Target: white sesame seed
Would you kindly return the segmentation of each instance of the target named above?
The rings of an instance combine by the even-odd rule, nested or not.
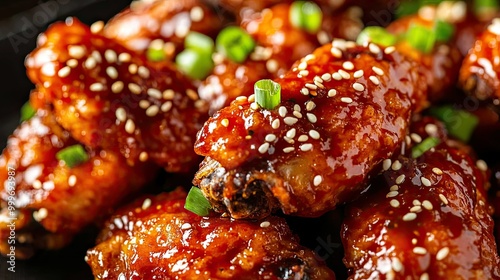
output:
[[[100,91],[104,90],[104,85],[101,83],[94,83],[90,85],[89,89],[92,91]]]
[[[442,202],[446,205],[448,204],[448,200],[447,199],[443,194],[439,194],[439,197]]]
[[[296,104],[294,106],[294,111],[302,112],[301,111],[301,109],[300,105]]]
[[[152,202],[150,198],[146,198],[143,202],[141,206],[141,209],[144,210],[145,210],[151,206]]]
[[[123,52],[118,55],[118,61],[121,62],[129,62],[131,59],[131,55],[129,53]]]
[[[54,64],[50,63],[44,63],[41,68],[41,71],[43,75],[51,77],[55,75],[56,73],[55,74]]]
[[[193,22],[198,22],[202,20],[204,16],[204,11],[201,7],[197,6],[194,6],[190,11],[190,17]]]
[[[276,73],[274,72],[278,71],[279,67],[278,61],[274,59],[270,59],[266,61],[266,69],[271,73]]]
[[[82,46],[74,45],[70,45],[72,46],[68,46],[68,52],[69,56],[75,58],[75,59],[79,59],[83,57],[85,55],[86,51],[84,47]]]
[[[305,152],[311,150],[313,147],[313,145],[309,143],[305,143],[307,144],[300,145],[299,148],[301,150]]]
[[[419,242],[418,241],[416,238],[412,238],[411,242],[414,246],[415,245]]]
[[[284,118],[285,125],[286,124],[290,126],[293,125],[298,122],[298,119],[293,117],[288,117]]]
[[[107,62],[110,63],[115,63],[117,60],[117,55],[115,51],[111,49],[107,49],[104,53],[104,56]]]
[[[48,212],[46,208],[41,208],[37,211],[34,211],[33,213],[33,217],[35,220],[35,221],[39,222],[46,218],[48,216]]]
[[[172,107],[172,103],[171,101],[167,101],[163,103],[160,108],[162,112],[168,112]]]
[[[307,83],[306,82],[305,87],[312,90],[316,90],[318,87],[317,85],[309,83]]]
[[[401,169],[402,167],[402,165],[400,161],[399,160],[395,160],[397,161],[394,161],[391,167],[392,170],[397,171]]]
[[[270,226],[270,222],[269,221],[265,221],[261,223],[260,224],[261,229],[262,228],[266,228]]]
[[[175,94],[175,93],[172,89],[168,89],[164,91],[163,90],[163,95],[162,93],[163,99],[168,100],[170,100],[174,98]]]
[[[115,112],[115,115],[117,119],[118,120],[122,122],[125,122],[127,118],[126,112],[124,108],[120,107],[121,108],[117,108]]]
[[[162,98],[162,94],[160,90],[154,88],[150,88],[147,90],[147,94],[151,97],[158,99],[161,99]]]
[[[305,70],[307,67],[308,66],[306,61],[301,61],[298,66],[297,69],[301,70]]]
[[[72,68],[75,68],[78,64],[78,60],[74,59],[70,59],[66,62],[67,66],[68,66]]]
[[[314,114],[310,113],[307,113],[306,115],[308,120],[312,123],[316,123],[317,122],[317,118]]]
[[[124,87],[124,83],[121,81],[117,81],[112,84],[111,89],[113,93],[118,93],[122,91]]]
[[[491,24],[487,27],[488,31],[494,34],[495,35],[500,35],[500,19],[496,18],[494,19],[493,19]]]
[[[338,81],[342,80],[342,76],[337,72],[333,73],[331,75],[333,79]]]
[[[261,107],[255,102],[252,102],[250,105],[250,107],[251,109],[256,111],[257,110]]]
[[[343,102],[348,104],[353,102],[352,98],[348,97],[342,97],[340,100]]]
[[[157,105],[153,105],[149,107],[146,111],[147,112],[145,112],[147,116],[152,117],[153,117],[157,115],[160,109],[159,108]]]
[[[125,124],[125,131],[130,134],[133,134],[135,130],[135,124],[133,120],[129,119],[128,119]]]
[[[293,138],[296,136],[296,130],[297,129],[293,128],[289,130],[288,130],[286,134],[287,137],[292,139]]]
[[[444,247],[442,248],[437,252],[436,256],[436,260],[440,261],[447,257],[449,253],[449,251],[450,251],[448,247]]]
[[[90,27],[91,33],[95,33],[94,34],[98,33],[102,30],[104,26],[104,22],[102,21],[97,21],[93,23]]]
[[[394,271],[398,272],[402,270],[403,268],[403,266],[401,262],[398,258],[392,258],[392,267]]]
[[[293,115],[298,118],[302,118],[302,114],[298,111],[293,111]]]
[[[399,201],[395,199],[391,199],[390,204],[392,207],[397,208],[400,206],[400,202]]]
[[[32,185],[34,189],[40,189],[42,188],[42,184],[40,180],[36,180],[32,183],[34,184]]]
[[[147,109],[150,105],[151,103],[147,100],[140,100],[139,103],[139,107],[143,109]]]
[[[326,73],[322,75],[321,78],[322,80],[327,81],[327,82],[331,80],[332,76],[331,78],[331,74],[327,73]]]
[[[360,70],[356,71],[353,75],[354,78],[360,78],[364,75],[364,71],[363,70]]]
[[[421,203],[418,199],[414,199],[412,202],[413,205],[421,205]]]
[[[305,88],[303,88],[300,90],[301,94],[306,96],[309,95],[309,90],[308,89],[304,87]]]
[[[422,203],[422,207],[423,207],[428,210],[432,210],[433,208],[433,207],[432,203],[428,200],[424,200]]]
[[[391,168],[391,163],[392,163],[391,159],[385,159],[383,162],[383,170],[385,171],[389,170],[390,166]]]
[[[427,252],[427,250],[423,247],[414,247],[412,251],[413,251],[413,253],[421,255],[425,255]]]
[[[433,169],[432,167],[432,172],[437,175],[442,175],[443,173],[444,172],[440,169],[436,167],[434,167]]]
[[[90,70],[94,68],[97,64],[97,62],[94,57],[89,57],[85,60],[84,65],[85,67]]]
[[[482,171],[486,171],[488,170],[488,166],[485,161],[480,159],[476,161],[476,166]]]
[[[309,75],[309,71],[307,70],[303,70],[299,71],[299,72],[298,76],[302,76],[305,77]]]
[[[380,76],[384,75],[384,72],[381,68],[374,66],[373,65],[372,69],[375,73],[376,74]]]
[[[375,76],[371,75],[370,77],[369,75],[369,79],[373,84],[378,85],[380,84],[380,80]]]
[[[118,72],[115,67],[110,66],[106,68],[106,72],[108,76],[112,79],[114,79],[118,78]]]
[[[395,197],[400,193],[397,191],[390,191],[390,192],[386,194],[387,199],[388,198]]]
[[[430,135],[431,136],[433,136],[437,135],[438,129],[438,127],[434,124],[432,124],[430,123],[426,125],[424,129],[425,129],[426,133]]]
[[[336,96],[337,92],[338,91],[334,89],[330,89],[328,92],[328,97],[332,97]]]
[[[278,114],[282,117],[284,118],[286,116],[287,112],[287,111],[286,107],[282,106],[280,106],[278,110]]]
[[[181,230],[188,230],[192,228],[191,224],[189,223],[183,223],[181,226]]]
[[[275,121],[274,119],[271,125],[273,129],[278,129],[280,126],[280,121],[279,119],[275,119]]]
[[[396,49],[394,46],[391,46],[387,47],[384,51],[385,54],[389,54],[393,53]]]
[[[417,215],[414,213],[410,212],[410,213],[405,214],[402,219],[404,220],[402,221],[411,221],[416,219]]]
[[[268,150],[270,146],[270,144],[266,142],[267,143],[264,143],[258,148],[258,152],[262,154],[266,153]]]
[[[324,178],[320,175],[316,175],[313,180],[313,185],[316,186],[320,185],[322,183],[323,179]]]
[[[320,135],[318,131],[314,130],[310,130],[309,132],[309,136],[312,138],[318,140],[316,139],[320,139]]]
[[[360,83],[356,83],[358,82],[354,83],[352,87],[357,91],[364,91],[365,87]]]
[[[341,69],[339,69],[338,72],[341,76],[343,79],[350,79],[350,74],[345,71]]]
[[[199,98],[199,97],[196,91],[192,89],[189,89],[189,87],[186,91],[187,96],[191,99],[194,100],[198,100]]]
[[[141,92],[141,87],[138,85],[134,83],[129,83],[128,85],[128,89],[134,94],[140,94]]]
[[[100,53],[101,52],[99,52],[96,50],[94,50],[91,54],[91,56],[95,59],[97,63],[101,63],[102,61],[102,57]]]
[[[349,70],[353,70],[354,68],[354,64],[352,62],[348,61],[347,61],[343,63],[342,66],[344,69]]]
[[[140,77],[144,79],[148,79],[150,75],[150,71],[147,68],[143,66],[139,66],[138,69],[138,73]]]
[[[399,190],[399,186],[398,185],[394,185],[390,187],[390,191],[398,191]]]
[[[335,47],[332,47],[331,50],[332,55],[337,58],[341,58],[342,56],[342,51],[339,49]]]
[[[410,208],[410,212],[414,213],[418,213],[422,211],[422,207],[420,205],[416,205]]]
[[[416,143],[420,143],[422,140],[421,136],[415,133],[411,133],[410,136],[412,140]]]
[[[130,64],[128,68],[129,73],[133,75],[137,73],[138,67],[136,64]]]
[[[397,183],[395,184],[399,184],[403,183],[405,179],[405,175],[403,174],[399,176],[398,176],[395,181]]]
[[[316,106],[316,104],[312,101],[308,101],[306,104],[306,110],[308,111],[312,111]]]
[[[300,135],[297,140],[300,142],[305,142],[310,138],[306,135]]]
[[[77,177],[74,175],[70,175],[68,179],[68,184],[70,187],[74,187],[77,181]]]
[[[267,136],[266,134],[265,141],[270,142],[274,142],[277,138],[275,134],[268,134]]]
[[[420,179],[423,185],[428,187],[431,186],[431,181],[425,177],[422,176]]]
[[[369,46],[370,53],[371,51],[373,54],[377,54],[381,52],[381,49],[376,45],[372,43],[370,43]]]
[[[147,152],[144,151],[139,154],[139,159],[141,162],[145,162],[147,161],[149,156]]]
[[[228,127],[229,123],[229,120],[226,118],[222,119],[221,122],[222,126],[227,127]]]
[[[71,68],[68,66],[66,66],[62,68],[58,71],[58,76],[62,78],[63,78],[67,77],[70,73],[71,72]]]
[[[295,150],[295,148],[293,147],[287,147],[283,149],[283,152],[288,153],[289,153]]]

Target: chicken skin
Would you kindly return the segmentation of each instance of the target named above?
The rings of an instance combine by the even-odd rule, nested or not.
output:
[[[157,63],[148,62],[143,55],[134,54],[114,41],[98,34],[92,33],[90,29],[75,19],[70,18],[66,22],[53,24],[38,41],[38,48],[29,55],[26,62],[29,77],[38,87],[47,104],[51,104],[57,121],[77,140],[90,147],[117,150],[133,164],[140,161],[152,160],[171,172],[185,171],[191,169],[199,160],[192,148],[198,131],[207,117],[207,107],[205,102],[199,99],[196,90],[188,79],[181,74],[169,62]]]
[[[410,147],[417,145],[431,136],[441,139],[441,143],[425,152],[415,159],[406,153],[384,163],[384,172],[372,181],[370,189],[356,201],[347,205],[342,232],[342,240],[345,251],[344,261],[350,273],[349,279],[500,279],[500,262],[493,234],[492,210],[486,199],[486,188],[488,184],[484,166],[476,162],[469,154],[470,149],[463,144],[446,139],[443,125],[433,120],[425,119],[414,124]]]
[[[88,251],[86,259],[91,266],[96,279],[189,279],[335,279],[333,272],[320,262],[312,251],[299,245],[298,241],[282,218],[273,217],[260,221],[241,221],[218,217],[217,213],[205,218],[184,209],[186,193],[179,188],[172,192],[143,198],[118,211],[109,219],[99,237],[96,246]]]
[[[335,40],[297,62],[289,72],[275,81],[281,85],[281,103],[273,109],[263,109],[255,101],[254,96],[239,98],[229,106],[222,109],[207,121],[199,133],[195,148],[197,153],[206,157],[195,177],[194,184],[199,186],[216,211],[229,213],[233,218],[263,218],[279,208],[286,214],[311,217],[318,216],[355,197],[363,190],[370,175],[384,159],[390,157],[403,139],[412,113],[421,109],[426,103],[425,81],[413,63],[398,53],[372,44],[364,47],[342,40]]]
[[[7,146],[0,158],[0,181],[1,185],[0,220],[0,253],[6,254],[9,247],[9,223],[15,220],[16,230],[15,241],[19,250],[16,255],[20,258],[30,257],[36,249],[57,249],[67,244],[75,234],[109,212],[128,195],[136,191],[153,177],[157,169],[149,164],[142,163],[130,167],[121,155],[110,150],[85,148],[88,160],[76,166],[70,167],[56,157],[59,151],[74,145],[80,145],[68,133],[56,123],[54,117],[44,110],[38,110],[37,114],[30,120],[22,123],[8,140]]]

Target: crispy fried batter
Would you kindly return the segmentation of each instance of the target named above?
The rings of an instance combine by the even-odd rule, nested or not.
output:
[[[115,213],[108,221],[98,240],[98,245],[88,251],[86,260],[91,266],[97,279],[118,279],[122,277],[129,279],[153,279],[157,277],[163,279],[335,279],[335,275],[323,263],[318,261],[312,251],[300,245],[282,218],[270,217],[264,221],[237,221],[215,215],[208,217],[200,217],[184,209],[186,193],[180,188],[175,191],[141,199]]]

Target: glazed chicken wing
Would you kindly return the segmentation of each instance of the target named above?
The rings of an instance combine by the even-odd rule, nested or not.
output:
[[[206,103],[199,99],[195,87],[169,63],[152,63],[147,61],[143,55],[134,54],[114,41],[98,34],[92,33],[89,28],[75,19],[69,19],[64,23],[55,23],[38,40],[38,48],[27,57],[26,64],[30,79],[38,85],[38,89],[47,103],[53,106],[57,122],[70,132],[75,139],[93,148],[98,147],[120,151],[131,163],[150,159],[163,167],[168,171],[186,171],[199,161],[192,148],[196,133],[206,119],[207,113]]]
[[[401,155],[384,163],[384,172],[372,181],[370,190],[360,198],[347,206],[342,233],[342,240],[345,251],[344,261],[351,274],[349,279],[500,279],[500,260],[493,235],[493,222],[491,216],[491,208],[486,200],[487,180],[483,164],[476,163],[469,154],[470,148],[456,142],[447,140],[442,125],[432,120],[426,119],[415,124],[411,138],[412,142],[411,146],[419,144],[430,136],[441,139],[441,143],[433,148],[429,149],[417,158]]]
[[[234,218],[261,218],[280,208],[287,214],[302,216],[317,216],[358,195],[363,190],[371,172],[375,170],[384,158],[390,157],[403,139],[412,112],[420,110],[426,102],[425,82],[414,64],[396,52],[387,51],[373,44],[364,47],[342,40],[335,40],[297,62],[292,70],[276,81],[281,85],[281,104],[271,110],[262,108],[254,100],[254,96],[239,98],[229,106],[222,109],[210,118],[199,133],[195,148],[198,154],[206,156],[194,180],[212,204],[216,211],[227,212]]]
[[[173,192],[161,194],[155,197],[146,197],[118,211],[109,219],[99,237],[97,246],[88,251],[86,259],[91,266],[96,279],[264,279],[335,279],[335,275],[322,262],[318,261],[312,251],[301,246],[282,218],[272,217],[262,221],[238,221],[213,215],[209,217],[198,216],[184,209],[186,193],[180,188]]]
[[[21,124],[9,139],[7,146],[0,158],[0,193],[1,197],[0,208],[0,253],[8,253],[9,244],[10,222],[15,221],[17,257],[22,258],[30,257],[36,249],[57,249],[68,243],[75,234],[109,212],[128,195],[136,191],[153,177],[157,169],[149,164],[141,163],[131,167],[120,154],[106,149],[85,149],[89,159],[79,165],[71,167],[55,157],[59,152],[68,147],[80,144],[55,122],[55,118],[44,110],[40,110],[33,118]]]

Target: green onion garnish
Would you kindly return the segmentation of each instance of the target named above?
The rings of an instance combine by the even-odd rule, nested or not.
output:
[[[406,39],[409,44],[414,48],[424,53],[429,53],[433,50],[436,39],[436,35],[434,31],[430,29],[425,26],[417,24],[413,24],[408,30],[406,35]]]
[[[201,33],[192,31],[190,32],[189,32],[185,39],[185,49],[191,49],[196,50],[200,52],[209,54],[210,55],[213,53],[214,49],[214,44],[213,40],[209,37]]]
[[[89,159],[87,152],[85,150],[82,145],[77,144],[65,148],[56,153],[56,158],[65,162],[66,165],[71,168],[85,162]]]
[[[436,36],[436,41],[443,42],[448,42],[453,36],[455,32],[455,26],[452,24],[439,20],[437,20],[434,27]]]
[[[20,111],[21,115],[20,120],[22,122],[30,119],[35,115],[36,111],[31,105],[28,100],[23,106],[22,106]]]
[[[223,29],[218,35],[216,39],[216,48],[218,52],[219,52],[231,60],[235,62],[240,63],[244,62],[248,56],[253,50],[256,44],[254,40],[246,31],[239,27],[234,26],[230,26]]]
[[[427,151],[436,146],[440,143],[440,139],[435,137],[428,137],[418,144],[413,147],[411,151],[411,154],[413,158],[417,158],[424,154]]]
[[[255,101],[256,99],[257,104],[263,108],[270,110],[274,108],[281,103],[281,85],[269,79],[264,79],[256,82],[254,85]]]
[[[445,125],[447,130],[450,135],[464,142],[468,142],[473,133],[475,128],[479,122],[478,118],[474,115],[464,110],[456,109],[449,105],[448,106],[436,107],[430,109],[430,114],[441,120]]]
[[[303,29],[310,33],[315,33],[320,29],[323,15],[321,9],[318,5],[313,2],[305,1],[296,1],[291,4],[289,14],[289,18],[290,22],[294,27]]]
[[[360,46],[367,42],[372,42],[379,45],[386,47],[391,46],[395,44],[397,40],[396,36],[390,33],[384,28],[377,26],[371,26],[364,28],[358,36],[356,41]]]
[[[214,64],[210,54],[191,49],[186,49],[178,54],[175,59],[176,64],[178,69],[185,74],[191,78],[200,80],[203,79],[210,74],[214,66]]]
[[[473,4],[473,8],[475,13],[477,14],[481,14],[485,12],[495,12],[493,11],[499,7],[499,5],[498,0],[475,0]]]
[[[397,8],[395,12],[396,17],[399,18],[417,13],[420,7],[420,1],[403,1]]]
[[[196,187],[192,187],[189,192],[186,198],[186,200],[184,208],[200,216],[206,216],[210,213],[211,207],[210,203],[205,197],[200,189]]]
[[[161,49],[148,48],[146,52],[147,59],[151,61],[161,61],[166,60],[166,56],[165,52]]]

